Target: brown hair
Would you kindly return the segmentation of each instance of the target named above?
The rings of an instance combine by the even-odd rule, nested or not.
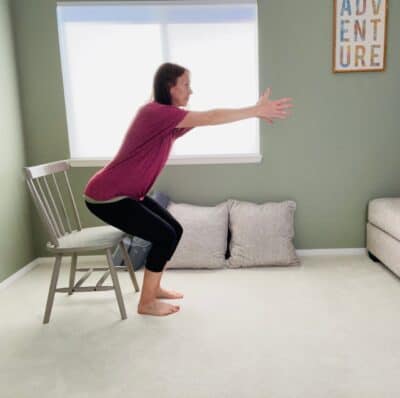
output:
[[[170,88],[176,85],[177,80],[187,69],[179,65],[167,62],[161,65],[157,70],[154,77],[153,84],[153,97],[155,101],[162,104],[171,105],[172,101],[170,93]]]

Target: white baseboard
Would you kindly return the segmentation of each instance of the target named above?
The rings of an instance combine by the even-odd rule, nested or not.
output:
[[[40,258],[37,258],[31,262],[10,276],[6,279],[1,282],[0,283],[0,290],[4,289],[23,276],[36,267],[41,264]]]
[[[296,250],[297,255],[301,257],[303,256],[334,255],[367,255],[367,248],[344,248],[342,249],[308,249]],[[39,265],[47,265],[55,263],[54,257],[38,257],[18,271],[0,283],[0,290],[1,290],[7,287],[15,281]],[[106,264],[106,255],[91,255],[89,256],[78,256],[78,264],[84,264],[96,262]],[[71,260],[70,256],[62,258],[62,265],[69,265]]]

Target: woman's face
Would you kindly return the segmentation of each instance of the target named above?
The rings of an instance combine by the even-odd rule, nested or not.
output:
[[[189,98],[192,93],[190,86],[190,79],[189,72],[186,70],[182,75],[177,78],[176,85],[170,88],[170,92],[172,101],[172,105],[179,106],[186,106],[189,100]]]

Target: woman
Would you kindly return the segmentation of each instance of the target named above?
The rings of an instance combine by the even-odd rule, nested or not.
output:
[[[255,106],[233,109],[216,109],[199,112],[188,111],[180,108],[186,106],[192,91],[190,87],[190,75],[188,70],[176,64],[164,63],[158,69],[154,77],[153,88],[154,100],[144,105],[139,109],[126,134],[122,144],[114,159],[90,179],[84,192],[88,209],[101,220],[131,235],[135,235],[153,243],[145,266],[141,295],[138,306],[138,313],[161,316],[177,312],[180,307],[159,300],[184,298],[181,293],[163,289],[160,285],[161,276],[166,263],[172,256],[183,233],[182,227],[169,212],[147,195],[154,182],[164,167],[174,141],[194,127],[227,123],[253,117],[258,117],[272,124],[274,119],[285,119],[288,114],[287,109],[292,106],[290,97],[274,101],[269,99],[270,89],[265,92]]]

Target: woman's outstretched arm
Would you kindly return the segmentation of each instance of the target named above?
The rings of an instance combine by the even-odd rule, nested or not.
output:
[[[249,118],[256,117],[263,119],[272,124],[274,119],[285,119],[290,113],[286,110],[294,106],[291,104],[292,98],[283,98],[273,101],[269,99],[271,92],[272,91],[268,88],[260,98],[256,105],[248,107],[231,109],[215,109],[200,112],[190,111],[180,123],[176,127],[180,128],[222,124],[229,123]]]

